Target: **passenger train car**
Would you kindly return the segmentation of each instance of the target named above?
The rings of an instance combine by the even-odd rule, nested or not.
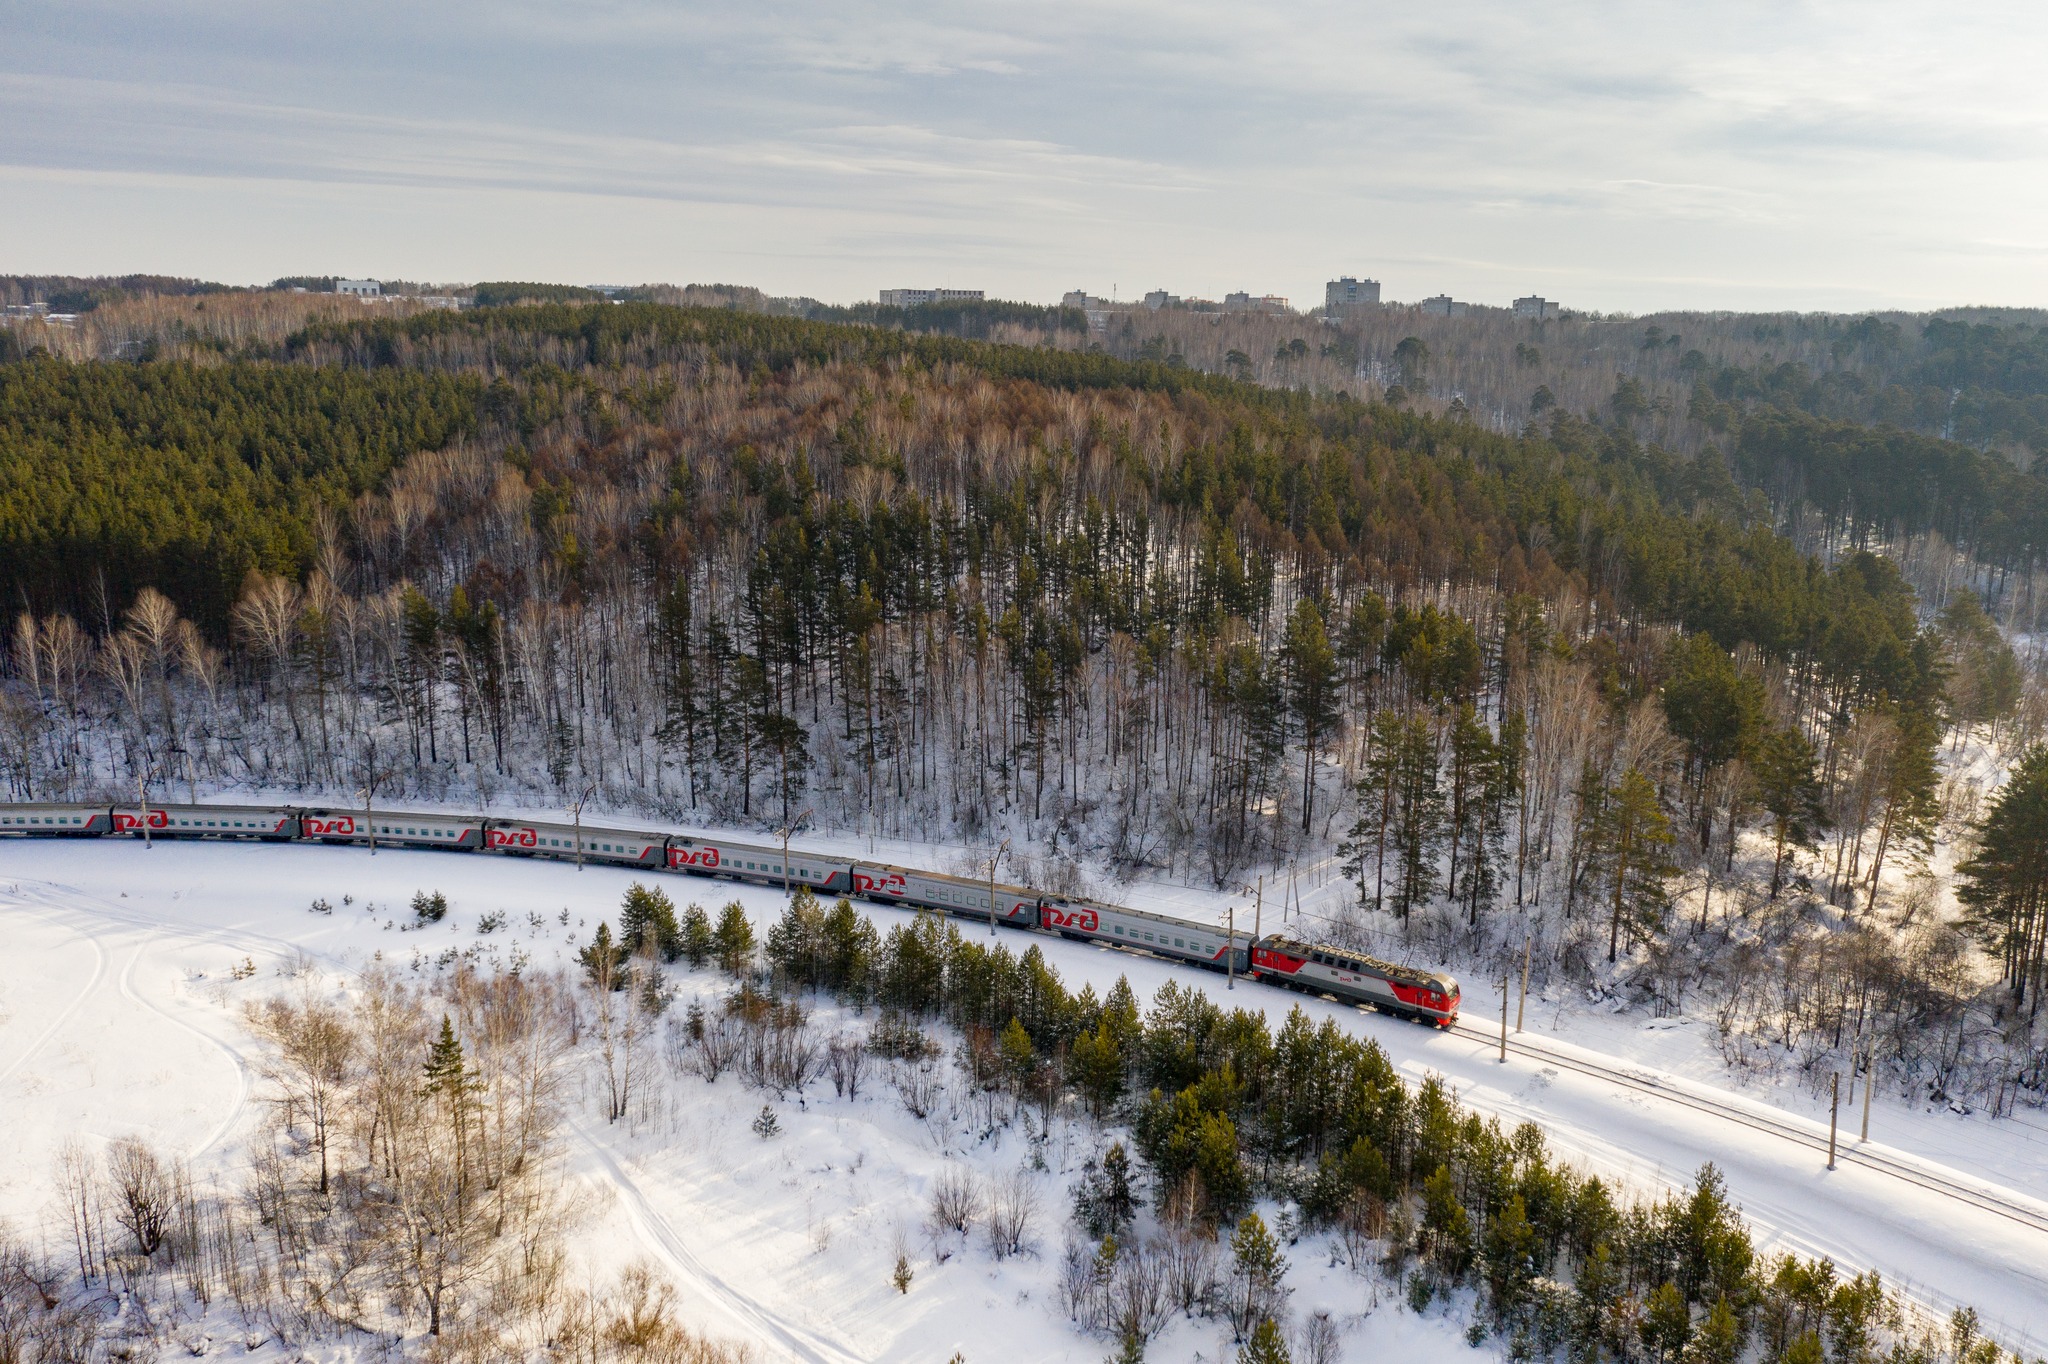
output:
[[[768,885],[805,886],[825,896],[858,896],[876,903],[920,908],[1137,951],[1213,971],[1241,973],[1268,984],[1318,993],[1446,1028],[1456,1021],[1460,999],[1456,979],[1280,934],[1253,936],[1194,921],[1016,886],[869,861],[655,831],[440,813],[237,805],[92,806],[80,804],[0,804],[0,833],[33,836],[143,836],[174,839],[247,839],[484,852],[675,872]]]

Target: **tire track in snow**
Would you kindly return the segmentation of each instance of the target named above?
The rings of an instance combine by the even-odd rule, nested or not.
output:
[[[155,935],[151,934],[139,943],[119,978],[119,990],[124,998],[154,1012],[221,1051],[235,1068],[238,1092],[223,1118],[189,1154],[193,1159],[201,1156],[215,1147],[239,1121],[247,1106],[252,1088],[250,1069],[245,1057],[232,1045],[144,996],[133,985],[134,972]]]
[[[92,977],[74,1000],[55,1015],[41,1033],[15,1059],[0,1070],[0,1084],[9,1079],[64,1028],[101,986],[107,970],[108,960],[105,949],[94,935],[80,932],[72,925],[60,925],[83,939],[93,950],[96,959]]]
[[[642,1238],[653,1246],[680,1276],[695,1284],[740,1323],[783,1348],[790,1356],[810,1364],[863,1364],[865,1358],[820,1335],[790,1324],[707,1268],[687,1247],[671,1225],[652,1205],[618,1158],[589,1132],[580,1119],[570,1118],[569,1125],[601,1167],[609,1183],[618,1191],[627,1212]]]

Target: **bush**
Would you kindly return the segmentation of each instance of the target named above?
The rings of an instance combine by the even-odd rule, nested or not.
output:
[[[444,894],[437,890],[433,892],[417,891],[411,900],[411,907],[416,923],[423,924],[442,921],[448,913],[449,903]]]

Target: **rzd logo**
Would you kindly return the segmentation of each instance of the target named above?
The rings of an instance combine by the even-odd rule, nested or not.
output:
[[[317,818],[308,816],[303,819],[305,835],[309,837],[329,835],[351,835],[356,831],[352,817]]]
[[[673,848],[669,850],[668,865],[673,868],[696,867],[706,869],[718,868],[721,860],[718,848],[713,847],[693,848]]]
[[[117,831],[135,830],[142,827],[142,820],[135,814],[116,812],[114,816],[114,826]],[[152,829],[168,828],[168,817],[165,811],[159,809],[148,811],[148,826]]]
[[[494,828],[487,830],[488,847],[499,848],[533,848],[537,846],[538,840],[536,831],[530,828],[501,829]]]
[[[860,893],[882,894],[900,897],[907,893],[907,885],[902,874],[891,873],[876,877],[857,871],[853,877],[855,890]]]
[[[1097,914],[1091,910],[1071,908],[1057,908],[1047,904],[1042,911],[1042,925],[1049,928],[1069,928],[1089,932],[1097,931],[1099,922]]]

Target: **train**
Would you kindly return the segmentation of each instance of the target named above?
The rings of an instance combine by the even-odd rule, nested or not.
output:
[[[1020,886],[831,854],[644,829],[390,809],[198,804],[103,805],[0,803],[0,836],[49,837],[146,837],[383,846],[556,859],[733,880],[918,909],[1140,952],[1174,962],[1372,1007],[1393,1016],[1448,1029],[1458,1017],[1460,993],[1455,977],[1374,958],[1344,947],[1279,933],[1248,935],[1193,921]]]

